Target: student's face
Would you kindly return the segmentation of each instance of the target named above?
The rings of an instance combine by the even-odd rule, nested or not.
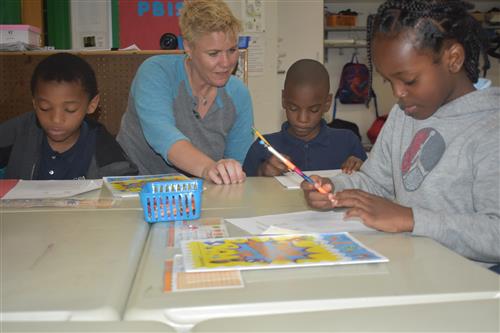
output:
[[[414,47],[414,43],[408,34],[401,33],[398,37],[390,38],[380,35],[376,35],[372,43],[373,63],[378,73],[391,84],[393,94],[397,99],[400,107],[407,115],[417,119],[425,119],[431,116],[441,106],[457,97],[457,87],[456,70],[450,70],[451,66],[449,53],[446,49],[441,56],[434,55],[430,50],[426,51],[418,50]]]
[[[332,95],[321,86],[305,85],[292,85],[282,91],[282,105],[286,112],[287,119],[290,125],[288,130],[291,135],[303,140],[308,141],[316,137],[320,130],[320,122],[324,113],[329,110],[332,100]]]
[[[220,32],[213,32],[202,35],[193,43],[185,43],[185,49],[191,59],[190,64],[194,72],[196,78],[207,84],[212,86],[221,87],[225,85],[229,79],[238,62],[239,54],[237,43],[237,36],[230,33]]]
[[[96,110],[99,100],[99,95],[95,96],[90,102],[88,99],[88,95],[82,87],[79,82],[74,82],[38,81],[34,95],[33,101],[33,105],[39,122],[46,133],[49,145],[56,151],[63,152],[72,147],[79,137],[80,130],[80,126],[86,114],[91,114]]]

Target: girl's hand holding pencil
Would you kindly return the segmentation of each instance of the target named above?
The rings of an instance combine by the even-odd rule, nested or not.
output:
[[[301,184],[301,188],[304,192],[304,196],[307,202],[310,207],[318,209],[325,210],[331,209],[335,207],[335,199],[333,194],[334,186],[330,179],[321,177],[319,176],[313,175],[309,177],[312,181],[312,183],[304,180]]]

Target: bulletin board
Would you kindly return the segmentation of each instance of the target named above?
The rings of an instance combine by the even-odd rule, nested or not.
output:
[[[180,54],[184,51],[174,50],[170,51],[109,51],[73,52],[84,58],[93,68],[96,73],[100,95],[100,111],[96,116],[97,120],[106,126],[109,132],[116,136],[119,130],[122,115],[126,110],[130,85],[140,64],[148,57],[159,54]],[[33,111],[30,87],[31,76],[35,66],[52,52],[43,52],[34,51],[30,52],[0,52],[0,123],[23,113]],[[247,75],[248,71],[247,62],[247,49],[240,49],[240,60],[235,74],[247,85]]]
[[[179,20],[180,10],[183,6],[183,0],[165,1],[155,1],[130,0],[126,1],[117,1],[119,17],[119,30],[120,48],[125,48],[135,43],[141,50],[160,50],[160,38],[165,33],[172,33],[178,36],[180,35]]]

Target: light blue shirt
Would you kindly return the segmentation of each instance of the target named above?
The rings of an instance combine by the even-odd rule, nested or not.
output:
[[[161,55],[149,58],[140,66],[131,87],[127,112],[125,113],[117,139],[132,160],[139,166],[140,174],[148,174],[170,172],[174,170],[168,163],[168,153],[174,143],[180,140],[190,141],[194,146],[216,161],[225,158],[235,159],[242,164],[253,139],[252,129],[253,119],[252,103],[248,89],[237,77],[231,77],[225,86],[218,89],[215,101],[205,116],[201,120],[196,113],[197,102],[192,93],[184,66],[184,55]]]

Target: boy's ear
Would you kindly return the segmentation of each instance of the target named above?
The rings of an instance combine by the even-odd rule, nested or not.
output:
[[[281,98],[282,108],[285,109],[285,93],[284,89],[282,89],[281,94]]]
[[[462,68],[465,60],[465,51],[463,47],[460,43],[454,42],[450,46],[445,52],[444,56],[450,73],[455,73],[459,72]]]
[[[331,93],[329,93],[326,100],[324,107],[324,113],[328,112],[331,108],[332,103],[333,99],[333,94]]]
[[[96,110],[99,104],[100,99],[100,95],[98,93],[90,102],[87,108],[87,114],[93,114]]]

